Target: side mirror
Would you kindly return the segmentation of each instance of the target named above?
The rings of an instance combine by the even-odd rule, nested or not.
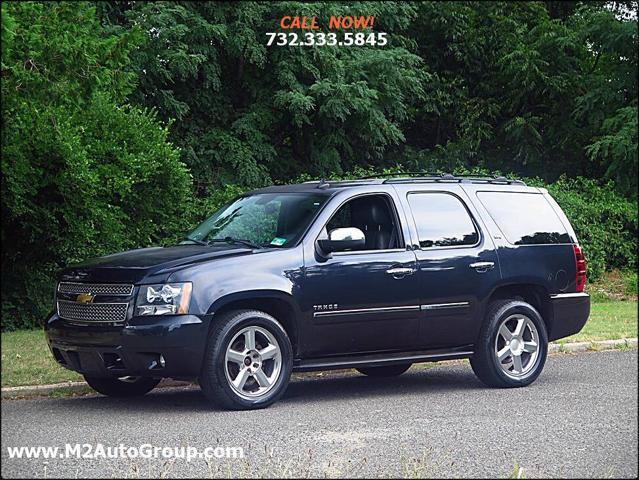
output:
[[[329,232],[329,238],[318,240],[319,247],[326,253],[350,250],[357,250],[363,248],[365,245],[365,235],[360,229],[352,227],[347,228],[338,228]]]

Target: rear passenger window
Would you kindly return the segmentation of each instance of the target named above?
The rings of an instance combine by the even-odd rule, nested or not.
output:
[[[417,228],[420,246],[422,248],[474,245],[479,241],[479,235],[474,223],[463,203],[455,196],[444,193],[414,193],[407,196]]]
[[[552,244],[571,243],[571,239],[556,213],[542,194],[501,192],[478,192],[479,199],[502,232],[510,244],[518,245]]]

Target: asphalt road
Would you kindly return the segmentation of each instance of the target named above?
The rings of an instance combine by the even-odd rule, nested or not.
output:
[[[485,388],[476,380],[467,362],[443,363],[431,368],[415,366],[401,377],[379,381],[349,372],[293,380],[283,400],[266,410],[246,412],[217,411],[210,408],[198,390],[192,388],[158,391],[143,398],[122,400],[97,396],[2,401],[2,477],[174,477],[267,476],[278,477],[375,476],[429,477],[436,476],[509,477],[520,466],[524,477],[637,477],[637,351],[552,355],[538,381],[525,389],[497,390]],[[9,459],[7,447],[26,446],[61,446],[87,442],[92,444],[138,446],[147,443],[155,446],[244,447],[244,459],[236,460],[96,459]]]

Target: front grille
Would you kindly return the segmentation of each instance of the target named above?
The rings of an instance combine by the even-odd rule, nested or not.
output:
[[[57,305],[58,315],[63,319],[75,322],[86,323],[120,323],[126,320],[128,307],[129,303],[82,303],[60,300],[58,300]]]
[[[97,284],[85,283],[61,282],[58,286],[58,290],[60,293],[73,294],[90,293],[94,295],[130,296],[133,291],[133,285],[129,284]]]

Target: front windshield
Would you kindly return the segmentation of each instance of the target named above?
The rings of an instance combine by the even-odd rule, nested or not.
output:
[[[226,239],[243,240],[260,247],[286,247],[293,246],[297,241],[328,197],[320,194],[294,193],[266,193],[244,196],[239,198],[223,207],[200,225],[187,236],[187,240],[200,243]]]

